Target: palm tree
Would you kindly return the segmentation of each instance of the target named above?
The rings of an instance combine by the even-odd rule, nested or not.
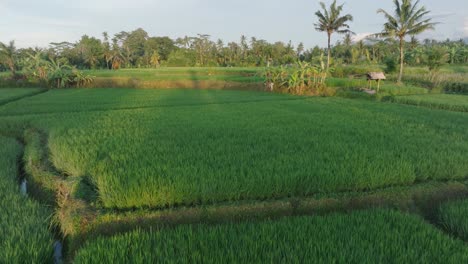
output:
[[[16,49],[14,41],[10,41],[8,45],[2,42],[0,42],[0,57],[1,61],[9,67],[11,71],[13,76],[16,76],[16,65],[15,67],[16,61],[15,63],[16,57]]]
[[[395,8],[395,15],[393,16],[381,8],[376,12],[384,14],[387,21],[384,25],[384,31],[375,35],[382,37],[394,37],[399,40],[400,62],[400,70],[398,78],[398,82],[400,83],[403,75],[404,59],[404,47],[405,37],[409,35],[414,36],[430,29],[434,29],[435,23],[431,22],[431,19],[426,17],[430,12],[426,10],[424,6],[420,7],[418,5],[420,0],[418,0],[413,4],[413,0],[394,0]]]
[[[323,10],[322,11],[318,11],[314,14],[318,17],[319,21],[318,23],[314,24],[316,30],[322,32],[326,32],[328,37],[328,50],[327,65],[326,69],[328,70],[329,68],[331,56],[331,37],[333,33],[346,34],[352,33],[349,29],[348,21],[353,21],[353,16],[349,14],[343,15],[345,16],[340,16],[343,9],[344,4],[340,5],[336,5],[336,0],[334,0],[329,9],[326,8],[325,3],[321,2],[320,1],[320,5]]]

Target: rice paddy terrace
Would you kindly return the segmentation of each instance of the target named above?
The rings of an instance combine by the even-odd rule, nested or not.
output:
[[[95,88],[55,90],[26,89],[0,89],[0,168],[1,208],[11,213],[2,215],[2,249],[1,258],[10,263],[20,259],[46,263],[52,260],[54,238],[65,242],[64,261],[72,263],[184,262],[205,263],[285,262],[344,263],[397,263],[404,262],[463,263],[468,261],[466,238],[465,202],[451,202],[468,197],[468,136],[467,95],[424,94],[399,96],[386,102],[334,97],[305,97],[254,91],[179,89],[152,90]],[[24,232],[30,234],[27,247],[32,250],[24,253],[15,238],[24,237]],[[21,197],[18,185],[25,178],[28,183],[28,197]]]

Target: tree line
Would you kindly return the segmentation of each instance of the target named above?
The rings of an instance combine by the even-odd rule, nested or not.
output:
[[[34,65],[39,59],[71,66],[77,69],[153,68],[163,66],[195,67],[199,66],[238,67],[275,66],[293,64],[298,61],[316,64],[324,54],[327,55],[326,67],[353,64],[386,64],[389,71],[395,70],[395,64],[399,63],[401,73],[404,64],[427,66],[446,63],[461,64],[468,62],[468,45],[462,40],[453,41],[449,40],[444,41],[426,40],[421,42],[415,37],[420,33],[433,28],[436,23],[427,18],[429,12],[423,7],[418,6],[419,1],[405,0],[394,0],[395,6],[394,15],[384,10],[378,10],[387,20],[382,31],[356,43],[352,41],[352,32],[349,24],[354,18],[349,14],[342,15],[344,5],[337,5],[336,0],[329,6],[321,3],[322,10],[316,12],[317,21],[314,28],[328,35],[328,45],[324,49],[318,46],[308,49],[301,42],[296,46],[289,42],[285,43],[280,41],[272,43],[255,37],[248,38],[242,35],[238,41],[225,43],[222,39],[215,40],[209,35],[186,36],[174,39],[164,36],[150,36],[142,27],[129,32],[123,31],[111,36],[105,31],[100,38],[83,35],[79,41],[73,43],[67,42],[53,43],[47,48],[30,48],[16,49],[14,42],[0,44],[0,71],[10,70],[13,74]],[[333,46],[331,40],[334,33],[344,34]]]

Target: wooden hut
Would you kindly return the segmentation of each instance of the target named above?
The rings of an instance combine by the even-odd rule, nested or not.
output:
[[[366,74],[367,79],[368,83],[368,87],[370,90],[372,82],[372,81],[376,81],[377,83],[377,91],[379,91],[380,85],[380,81],[386,79],[386,77],[383,72],[370,72]]]

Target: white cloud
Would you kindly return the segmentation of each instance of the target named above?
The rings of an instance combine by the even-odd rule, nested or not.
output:
[[[463,31],[464,37],[468,37],[468,16],[464,18],[464,24]]]
[[[442,18],[444,18],[451,17],[456,15],[458,13],[454,12],[439,12],[437,13],[432,13],[427,16],[431,18],[433,19]]]
[[[352,36],[352,41],[354,42],[358,42],[365,39],[367,37],[373,34],[374,33],[367,32],[363,32],[365,33],[358,33]]]
[[[20,48],[24,48],[33,46],[44,47],[48,47],[51,42],[70,41],[74,39],[74,35],[61,32],[53,31],[47,31],[41,30],[43,31],[37,31],[25,33],[14,33],[4,36],[3,41],[15,40],[16,45]]]

